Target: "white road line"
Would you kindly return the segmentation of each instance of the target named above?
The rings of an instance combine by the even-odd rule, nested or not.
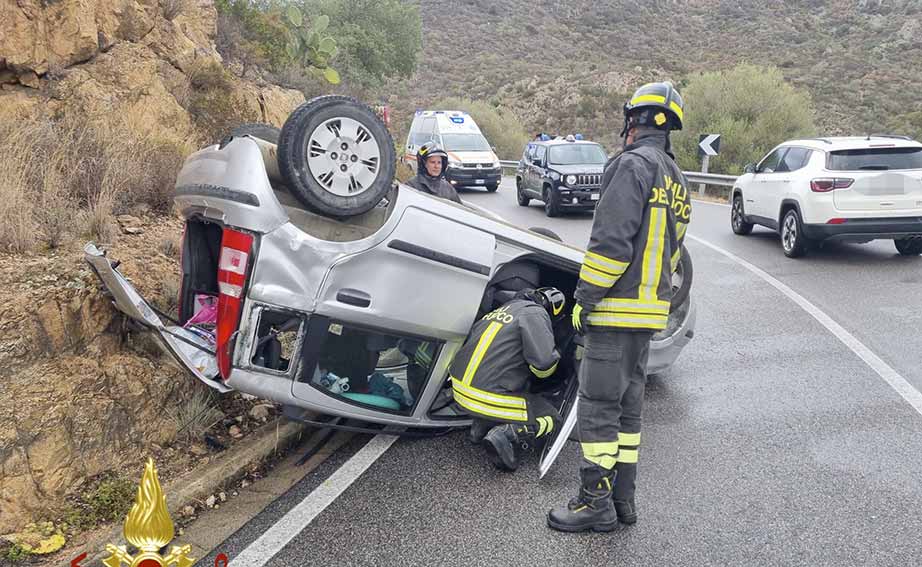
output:
[[[829,331],[860,358],[915,409],[918,413],[922,414],[922,393],[914,387],[894,369],[885,362],[858,339],[815,305],[788,286],[756,266],[726,250],[707,241],[687,233],[687,237],[727,257],[747,269],[778,290],[812,316]]]
[[[379,433],[325,481],[297,505],[239,554],[231,559],[230,564],[234,567],[261,567],[265,564],[312,522],[314,518],[332,503],[380,457],[399,437]]]

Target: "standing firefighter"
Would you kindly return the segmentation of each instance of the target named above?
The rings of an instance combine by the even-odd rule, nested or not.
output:
[[[483,441],[490,460],[499,468],[514,470],[518,467],[521,447],[549,434],[557,428],[559,416],[551,403],[539,395],[526,392],[531,378],[545,379],[554,373],[560,357],[555,348],[552,320],[560,319],[564,315],[565,295],[555,288],[519,291],[513,299],[475,323],[467,341],[458,352],[450,368],[454,399],[468,413],[474,417],[470,437],[473,442]]]
[[[578,422],[583,457],[580,494],[566,505],[549,511],[548,526],[561,531],[612,531],[617,523],[634,524],[637,518],[634,497],[649,344],[654,333],[666,327],[672,294],[671,274],[676,268],[691,212],[685,180],[671,153],[669,132],[683,128],[683,101],[671,83],[653,83],[642,86],[624,107],[624,151],[607,163],[602,181],[603,193],[595,214],[591,236],[581,271],[572,318],[575,329],[587,335],[587,349],[580,371]]]
[[[455,188],[444,178],[448,163],[448,154],[437,144],[431,142],[421,146],[417,153],[417,175],[410,179],[406,184],[417,190],[462,204]]]

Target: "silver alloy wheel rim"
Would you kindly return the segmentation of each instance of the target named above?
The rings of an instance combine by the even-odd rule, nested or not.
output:
[[[785,217],[782,238],[785,250],[790,251],[793,249],[797,234],[796,220],[794,214],[790,214]]]
[[[342,197],[356,196],[366,191],[376,180],[380,167],[380,152],[377,140],[359,121],[345,117],[337,117],[325,121],[316,127],[305,141],[305,153],[307,157],[307,164],[313,178],[330,193]]]
[[[742,215],[741,209],[742,207],[740,199],[735,199],[732,210],[731,221],[734,228],[738,230],[740,228]]]

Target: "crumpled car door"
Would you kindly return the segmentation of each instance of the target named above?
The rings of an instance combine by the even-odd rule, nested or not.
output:
[[[103,252],[94,243],[88,243],[84,250],[84,258],[110,293],[116,308],[127,316],[155,333],[161,346],[179,365],[208,386],[223,393],[232,390],[221,382],[212,346],[201,336],[176,324],[163,323],[165,318],[160,316],[113,265]]]

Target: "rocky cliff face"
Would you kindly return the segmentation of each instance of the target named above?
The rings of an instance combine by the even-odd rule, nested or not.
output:
[[[172,368],[165,360],[125,348],[120,319],[83,264],[78,242],[51,252],[20,256],[0,252],[0,286],[5,290],[0,302],[0,535],[17,529],[30,520],[45,516],[92,476],[131,464],[176,437],[175,408],[183,393],[193,387],[192,378]],[[94,116],[142,113],[146,119],[181,138],[202,139],[190,93],[199,69],[221,63],[213,42],[216,31],[216,12],[212,0],[0,0],[0,121],[11,115],[52,117],[68,111]],[[130,271],[142,265],[143,271],[129,273],[144,294],[155,300],[172,295],[160,288],[164,281],[176,281],[177,261],[157,251],[158,238],[178,238],[182,226],[175,220],[152,216],[145,236],[120,236],[111,245]],[[305,100],[299,92],[224,77],[220,88],[229,90],[251,120],[281,125],[292,109]]]
[[[212,0],[10,0],[0,3],[0,98],[8,109],[17,108],[29,111],[40,105],[56,109],[67,105],[90,113],[118,110],[126,103],[145,108],[155,118],[181,131],[192,128],[185,104],[190,76],[204,63],[221,61],[213,43],[216,32],[216,12]],[[274,86],[234,82],[235,94],[255,120],[281,124],[293,108],[303,101],[302,94]]]

